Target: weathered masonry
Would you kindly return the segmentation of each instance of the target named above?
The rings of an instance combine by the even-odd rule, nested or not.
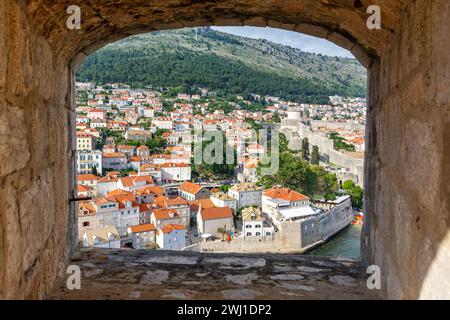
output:
[[[107,43],[138,33],[189,26],[234,25],[272,26],[325,38],[352,51],[369,70],[368,144],[366,149],[365,178],[367,221],[362,239],[365,265],[375,264],[381,267],[383,296],[389,298],[450,298],[450,153],[450,37],[450,0],[224,0],[220,1],[164,0],[58,0],[2,0],[0,7],[0,298],[44,298],[54,285],[57,275],[62,272],[73,251],[76,237],[76,213],[69,200],[74,194],[74,73],[77,66],[86,56]],[[374,3],[381,7],[382,30],[368,30],[366,7]],[[67,7],[73,3],[81,7],[82,21],[81,30],[67,30]]]

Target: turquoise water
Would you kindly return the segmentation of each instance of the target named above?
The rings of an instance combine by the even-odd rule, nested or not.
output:
[[[356,259],[360,258],[360,239],[361,231],[362,227],[357,225],[350,225],[343,230],[334,237],[321,246],[307,253],[306,255],[318,256],[333,257],[339,257],[354,258]]]

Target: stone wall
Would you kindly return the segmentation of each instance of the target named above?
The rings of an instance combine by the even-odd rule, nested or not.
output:
[[[271,237],[261,240],[257,238],[236,238],[230,242],[226,241],[214,241],[200,242],[197,244],[189,247],[184,251],[205,252],[240,253],[281,253],[285,254],[290,253],[302,253],[306,250],[302,247],[301,236],[301,225],[298,223],[283,223],[283,232],[277,232]]]
[[[339,130],[358,131],[362,131],[364,130],[364,126],[360,124],[356,123],[346,122],[333,122],[318,120],[310,120],[310,125],[312,129],[314,129],[325,128],[329,130]]]
[[[71,149],[70,112],[66,107],[73,93],[68,94],[69,78],[67,65],[52,50],[47,40],[34,33],[22,1],[0,1],[0,298],[42,298],[51,286],[69,253],[76,238],[73,232],[74,218],[69,211],[69,174],[68,165],[73,154]]]
[[[350,224],[354,217],[350,199],[347,200],[338,205],[332,207],[324,206],[323,208],[327,213],[313,219],[301,221],[290,221],[282,222],[280,230],[269,237],[263,240],[256,238],[246,238],[238,237],[229,242],[227,241],[213,241],[201,242],[196,245],[188,247],[185,251],[196,251],[201,252],[206,251],[236,253],[303,253],[308,250],[321,244]]]
[[[450,0],[417,0],[411,2],[403,16],[401,26],[390,45],[383,53],[379,62],[369,70],[368,138],[365,181],[367,218],[363,231],[363,249],[366,264],[376,264],[381,266],[383,287],[388,298],[450,298],[450,182],[450,95],[448,89],[450,85],[450,39],[448,35],[450,28]]]
[[[334,149],[333,141],[329,139],[326,135],[312,131],[309,127],[299,122],[295,127],[291,126],[291,122],[288,126],[281,126],[281,132],[284,133],[289,141],[289,148],[293,150],[300,150],[302,141],[304,138],[308,138],[310,146],[315,145],[319,147],[319,152],[322,158],[326,158],[328,161],[341,167],[348,168],[350,173],[356,176],[355,183],[361,186],[363,185],[364,177],[364,160],[349,155],[341,151],[338,151]]]
[[[179,0],[161,1],[131,0],[77,1],[82,10],[82,30],[70,31],[66,26],[66,9],[74,1],[18,0],[2,0],[0,6],[0,298],[41,298],[50,289],[76,241],[76,218],[68,203],[74,187],[73,100],[73,70],[86,56],[107,43],[130,35],[153,30],[206,25],[246,25],[278,27],[325,38],[351,51],[369,69],[369,103],[367,131],[369,136],[366,153],[366,173],[365,180],[367,219],[364,229],[363,245],[366,264],[376,264],[381,267],[385,298],[416,298],[449,297],[450,277],[448,271],[450,248],[449,222],[450,190],[450,120],[449,116],[450,52],[449,30],[450,2],[446,0],[376,0],[382,8],[382,30],[367,30],[367,1],[336,0],[261,1],[257,0],[192,1]]]

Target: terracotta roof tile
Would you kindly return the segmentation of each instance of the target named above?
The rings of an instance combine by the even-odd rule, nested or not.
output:
[[[197,184],[186,181],[181,185],[179,186],[179,190],[183,191],[184,192],[192,194],[196,194],[201,191],[201,190],[203,187]]]
[[[232,218],[233,216],[231,208],[227,207],[216,207],[212,208],[202,209],[201,214],[201,216],[203,221],[210,220]]]
[[[305,200],[309,200],[309,198],[308,197],[304,195],[294,191],[288,188],[274,187],[272,188],[264,191],[264,195],[270,198],[275,199],[281,199],[293,202]]]
[[[131,232],[136,233],[152,231],[155,231],[156,229],[154,225],[152,224],[145,224],[141,225],[137,225],[133,226],[130,227],[131,231]]]

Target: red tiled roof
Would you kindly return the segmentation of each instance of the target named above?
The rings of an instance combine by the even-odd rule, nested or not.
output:
[[[177,210],[175,209],[154,209],[152,214],[155,216],[155,219],[160,220],[170,219],[174,218],[179,217],[179,214]],[[170,214],[173,214],[173,217],[170,216]]]
[[[134,186],[139,182],[144,182],[148,185],[153,185],[154,183],[153,178],[149,175],[145,175],[147,176],[134,176],[124,177],[120,178],[120,182],[121,181],[123,186],[126,187],[130,187]]]
[[[211,199],[198,199],[200,200],[188,201],[191,211],[197,211],[201,203],[202,209],[211,208],[215,207],[214,206],[214,205]]]
[[[106,158],[126,158],[126,155],[124,153],[116,152],[114,153],[103,153],[103,157]]]
[[[174,231],[175,230],[181,230],[185,229],[185,227],[181,225],[173,224],[166,224],[163,228],[159,230],[160,232],[165,233],[170,233]]]
[[[141,225],[137,225],[133,226],[130,227],[131,231],[131,232],[136,233],[152,231],[155,231],[156,229],[154,225],[152,224],[145,224]]]
[[[99,177],[95,175],[91,174],[81,174],[77,176],[78,181],[88,181],[95,180],[95,181],[99,180]]]
[[[232,218],[233,216],[231,208],[227,207],[213,207],[215,208],[210,208],[202,209],[201,214],[202,219],[203,221],[207,220],[211,220],[228,218]]]
[[[153,206],[149,203],[141,203],[140,205],[139,203],[140,212],[141,214],[146,213],[151,211],[152,207]]]
[[[308,197],[304,195],[287,188],[274,187],[272,188],[264,191],[264,195],[270,198],[275,199],[281,199],[293,202],[305,200],[309,200],[309,198]]]
[[[186,181],[181,185],[179,186],[179,190],[180,190],[187,193],[193,194],[197,194],[203,187],[197,184]]]
[[[92,190],[92,188],[91,187],[79,184],[78,184],[77,188],[79,189],[76,191],[81,192],[86,192]]]
[[[140,195],[144,195],[153,194],[157,196],[163,195],[165,192],[164,188],[163,188],[160,186],[146,186],[141,188],[136,191],[136,194]]]

